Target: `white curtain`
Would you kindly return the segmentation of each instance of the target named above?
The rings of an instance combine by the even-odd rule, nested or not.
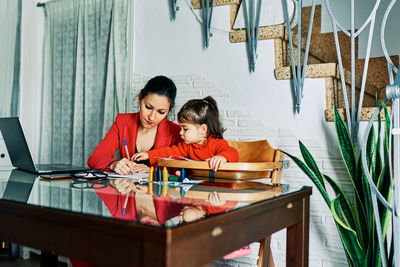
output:
[[[21,21],[21,0],[0,0],[0,17],[2,22],[0,24],[0,84],[1,82],[0,91],[0,117],[18,116],[19,94],[20,57],[20,43]]]
[[[44,58],[43,99],[40,156],[40,163],[62,163],[85,164],[88,157],[103,137],[110,126],[118,112],[126,112],[127,104],[127,96],[130,87],[131,65],[130,32],[131,0],[56,0],[45,3],[46,24]]]

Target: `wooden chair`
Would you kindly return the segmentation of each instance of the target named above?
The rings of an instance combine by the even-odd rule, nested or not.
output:
[[[216,172],[210,170],[208,162],[173,160],[168,160],[162,159],[158,161],[159,166],[191,169],[191,175],[196,178],[207,180],[238,183],[260,178],[270,178],[272,184],[280,184],[282,172],[282,169],[287,167],[287,163],[283,161],[284,155],[280,150],[272,147],[267,140],[260,140],[258,141],[228,141],[229,144],[237,149],[239,154],[239,162],[232,163],[228,162],[223,164]],[[270,246],[271,236],[260,240],[259,259],[257,263],[257,267],[266,266],[275,266]]]
[[[272,147],[267,140],[260,140],[258,141],[228,141],[229,144],[237,149],[239,154],[239,162],[229,162],[225,163],[219,168],[217,172],[210,170],[208,162],[202,161],[190,161],[162,159],[158,161],[158,166],[163,166],[177,168],[184,168],[191,171],[190,174],[195,178],[226,182],[241,182],[261,178],[270,178],[272,184],[279,184],[281,179],[282,170],[285,166],[283,160],[284,154],[278,149]]]

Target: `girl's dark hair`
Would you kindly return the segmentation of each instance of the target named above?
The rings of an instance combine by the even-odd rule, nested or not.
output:
[[[192,99],[185,103],[181,109],[178,114],[178,121],[182,123],[187,122],[192,122],[196,124],[203,124],[207,125],[208,130],[208,134],[212,135],[216,138],[223,139],[223,133],[225,130],[222,126],[219,116],[219,112],[217,104],[214,98],[208,96],[202,99]]]
[[[172,80],[164,76],[156,76],[149,80],[143,89],[140,91],[139,96],[141,100],[150,94],[156,94],[160,96],[166,96],[169,101],[170,105],[170,109],[171,111],[175,104],[175,100],[177,92],[176,86]]]

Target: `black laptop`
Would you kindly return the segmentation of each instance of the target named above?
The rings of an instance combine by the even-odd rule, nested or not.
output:
[[[13,166],[25,171],[40,174],[65,173],[71,173],[83,171],[88,170],[88,168],[81,166],[75,166],[68,164],[37,164],[35,165],[32,157],[18,117],[11,117],[9,118],[0,118],[0,129],[11,160]]]

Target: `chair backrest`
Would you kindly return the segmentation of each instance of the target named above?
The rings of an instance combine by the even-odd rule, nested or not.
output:
[[[251,141],[228,141],[229,145],[237,149],[239,156],[239,162],[273,162],[276,153],[276,149],[271,146],[267,140]]]
[[[283,160],[284,154],[278,149],[272,147],[267,140],[249,141],[232,141],[228,140],[229,145],[237,149],[239,154],[239,162],[278,162]],[[274,169],[271,171],[265,171],[258,173],[258,177],[262,176],[266,178],[271,178],[271,183],[276,184],[280,183],[282,173],[282,169]]]

